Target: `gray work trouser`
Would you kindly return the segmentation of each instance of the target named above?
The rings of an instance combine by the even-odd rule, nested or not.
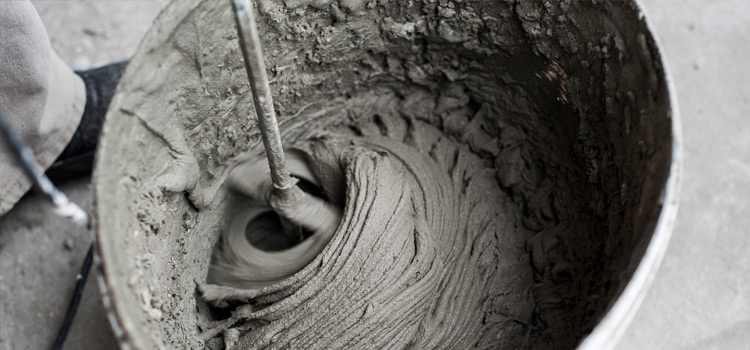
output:
[[[29,1],[4,1],[0,2],[0,107],[11,125],[20,132],[33,149],[40,164],[46,169],[60,154],[72,137],[79,123],[85,104],[85,90],[83,82],[51,49],[47,34],[37,12]],[[26,179],[4,143],[0,141],[0,216],[10,210],[23,194],[29,190],[31,183]]]

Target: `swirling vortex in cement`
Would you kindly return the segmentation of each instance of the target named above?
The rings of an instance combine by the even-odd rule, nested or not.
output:
[[[220,321],[202,335],[206,340],[223,333],[226,348],[294,348],[317,349],[346,348],[369,349],[396,348],[434,349],[439,348],[497,348],[527,342],[534,305],[528,289],[531,274],[527,258],[515,251],[503,258],[503,251],[522,250],[524,238],[517,234],[511,220],[502,216],[514,215],[493,174],[467,147],[437,134],[437,130],[424,123],[422,135],[434,135],[430,142],[413,142],[423,146],[421,150],[385,137],[360,137],[317,140],[307,145],[309,163],[318,184],[334,203],[345,204],[342,221],[318,256],[298,272],[274,283],[245,283],[236,275],[216,273],[216,265],[232,262],[218,251],[207,283],[198,287],[204,299],[215,305],[239,305],[228,319]],[[316,238],[327,242],[328,237]]]

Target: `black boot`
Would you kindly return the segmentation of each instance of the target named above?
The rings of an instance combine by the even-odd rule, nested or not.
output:
[[[86,102],[84,112],[80,122],[71,140],[61,154],[47,171],[47,176],[54,182],[60,182],[89,173],[92,167],[95,151],[108,107],[121,76],[129,61],[123,61],[94,69],[75,73],[81,77],[85,84],[86,94]]]

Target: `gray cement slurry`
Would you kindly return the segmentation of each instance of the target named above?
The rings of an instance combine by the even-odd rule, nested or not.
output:
[[[462,348],[462,342],[517,347],[529,342],[535,348],[571,347],[585,334],[628,278],[631,256],[637,260],[648,242],[671,152],[669,106],[658,55],[633,3],[488,3],[473,4],[392,2],[367,6],[361,2],[303,3],[268,1],[259,3],[261,29],[285,144],[292,147],[343,142],[331,163],[324,162],[316,152],[310,153],[310,166],[326,165],[329,171],[315,171],[316,176],[341,178],[332,197],[362,193],[343,204],[352,229],[340,229],[314,261],[288,279],[262,289],[251,289],[219,301],[243,305],[228,319],[206,310],[194,293],[197,280],[204,301],[216,302],[214,287],[204,284],[213,246],[232,213],[241,207],[223,185],[234,161],[259,151],[258,135],[229,7],[205,1],[196,8],[168,6],[133,60],[110,110],[97,165],[97,194],[101,252],[117,314],[141,346],[200,347],[204,339],[221,348],[221,334],[227,343],[280,342],[293,347],[345,346],[344,341],[360,342],[377,323],[382,332],[403,332],[396,342],[425,344],[440,339]],[[413,262],[393,264],[395,290],[360,317],[356,310],[378,283],[379,258],[413,258]],[[360,211],[372,208],[373,226],[397,217],[416,230],[385,229],[392,239],[377,241],[378,231],[364,224]],[[393,206],[368,203],[381,192],[404,194],[407,217],[383,214]],[[373,136],[388,137],[387,146],[362,146],[364,154],[347,148]],[[350,165],[371,158],[384,165],[362,173]],[[386,322],[382,313],[418,310],[395,316],[404,323]],[[348,333],[334,323],[343,318],[358,330]],[[321,331],[304,331],[313,323],[337,337],[317,336]],[[390,153],[397,154],[391,173],[374,176],[386,170]],[[353,270],[369,277],[351,285]],[[214,331],[217,322],[234,324]],[[421,268],[427,263],[445,267],[440,269]],[[330,313],[321,322],[317,311]],[[368,242],[377,254],[367,255]],[[500,339],[485,336],[502,331]],[[417,183],[396,191],[402,183]],[[351,298],[335,298],[345,291]]]

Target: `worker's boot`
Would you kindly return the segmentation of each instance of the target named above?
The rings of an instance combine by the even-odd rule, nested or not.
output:
[[[94,155],[108,107],[120,78],[128,62],[124,61],[85,71],[75,72],[81,77],[85,84],[86,94],[86,102],[84,112],[80,122],[71,140],[61,154],[46,173],[54,182],[61,182],[90,172],[92,167]]]

